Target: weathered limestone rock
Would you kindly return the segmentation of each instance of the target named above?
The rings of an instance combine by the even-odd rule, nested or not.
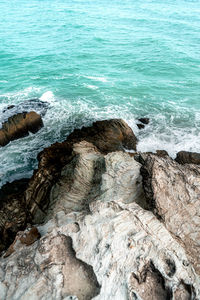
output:
[[[190,152],[185,151],[181,151],[177,153],[177,155],[175,159],[178,163],[183,164],[195,164],[200,165],[200,153]]]
[[[136,146],[137,140],[132,130],[123,120],[117,119],[111,119],[113,120],[98,121],[93,123],[92,127],[84,127],[81,129],[74,130],[63,143],[56,143],[51,146],[40,153],[38,157],[39,163],[38,169],[34,174],[30,181],[29,186],[25,194],[26,202],[34,218],[35,222],[39,222],[39,220],[47,214],[49,203],[49,195],[52,187],[59,178],[62,167],[72,160],[74,156],[73,148],[73,144],[84,140],[91,143],[102,153],[107,153],[112,151],[121,150],[124,148],[135,150]]]
[[[99,121],[94,123],[93,126],[87,128],[83,127],[81,130],[76,130],[62,143],[56,143],[42,151],[38,156],[39,165],[29,182],[28,186],[22,193],[14,195],[12,194],[9,201],[12,205],[8,205],[8,201],[2,195],[1,200],[3,208],[2,210],[0,206],[0,251],[9,246],[13,241],[17,232],[26,228],[27,222],[32,223],[39,223],[43,221],[49,213],[49,207],[50,195],[52,187],[59,179],[63,167],[71,162],[72,167],[77,160],[76,149],[75,151],[74,143],[85,140],[94,142],[92,148],[98,149],[102,153],[107,153],[111,151],[125,148],[135,149],[137,140],[131,129],[123,120],[113,119],[114,120]],[[11,226],[12,228],[12,234],[7,234],[7,232],[11,232]],[[98,153],[97,157],[101,157],[101,153]],[[18,210],[16,214],[12,213],[16,210]],[[82,197],[78,193],[77,191],[77,196]],[[71,174],[71,179],[72,181],[73,174]],[[86,162],[90,163],[90,159]],[[87,176],[86,172],[83,176]],[[81,150],[79,146],[79,153]],[[8,225],[8,230],[6,229]]]
[[[197,273],[200,274],[200,258],[199,254],[200,248],[200,166],[189,164],[182,166],[168,157],[162,158],[149,154],[143,162],[143,166],[141,170],[141,173],[143,177],[143,183],[149,209],[164,223],[166,227],[184,246],[188,254],[189,259]]]
[[[196,272],[188,254],[185,244],[171,232],[163,221],[151,212],[142,207],[148,204],[142,189],[143,179],[140,173],[141,164],[135,161],[134,157],[121,151],[104,154],[99,151],[97,147],[86,141],[82,141],[73,145],[71,160],[67,160],[61,171],[61,175],[51,188],[49,212],[45,223],[36,227],[41,235],[40,240],[36,240],[32,245],[26,245],[19,243],[16,251],[6,258],[0,258],[0,294],[3,300],[20,299],[43,300],[66,299],[124,300],[131,299],[155,300],[174,299],[200,299],[200,278]],[[157,160],[163,171],[162,163],[167,162],[172,172],[174,164],[177,164],[181,173],[184,168],[168,158],[160,158],[155,155],[147,155]],[[194,175],[192,166],[191,173],[188,173],[188,186],[193,183]],[[193,195],[199,191],[194,188]],[[181,214],[184,208],[176,213]],[[186,174],[182,178],[184,183]]]
[[[30,133],[28,132],[35,133],[43,126],[43,122],[40,115],[33,111],[32,111],[28,113],[24,112],[25,113],[19,113],[13,116],[8,118],[8,121],[3,123],[2,125],[2,129],[0,129],[0,146],[4,146],[8,144],[10,141],[21,138],[26,136]]]

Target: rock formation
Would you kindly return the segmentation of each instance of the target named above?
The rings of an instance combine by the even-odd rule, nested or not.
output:
[[[177,153],[177,155],[175,159],[178,163],[183,164],[196,164],[200,165],[200,153],[190,152],[185,151],[181,151]]]
[[[123,147],[135,147],[136,141],[133,134],[125,123],[118,119],[95,124],[91,127],[72,133],[64,143],[57,143],[46,149],[39,156],[39,165],[24,193],[25,203],[36,221],[42,220],[43,224],[37,224],[31,229],[19,233],[7,252],[0,259],[0,294],[2,300],[18,299],[23,300],[35,299],[96,300],[129,300],[200,299],[199,256],[197,252],[199,228],[198,219],[199,213],[197,204],[199,197],[199,166],[191,165],[182,166],[165,155],[161,158],[155,154],[135,154],[123,152]],[[23,243],[26,239],[32,243]]]
[[[0,146],[4,146],[8,144],[10,141],[24,137],[26,136],[30,133],[28,132],[35,133],[43,126],[43,123],[40,115],[33,111],[32,111],[28,113],[24,112],[25,113],[19,113],[13,116],[8,118],[8,121],[3,123],[1,128],[0,131]]]
[[[162,158],[149,154],[143,162],[143,166],[141,170],[143,178],[143,183],[147,201],[147,206],[165,225],[168,230],[183,244],[189,259],[197,273],[200,275],[200,259],[199,255],[200,247],[200,167],[192,164],[182,166],[168,157]]]

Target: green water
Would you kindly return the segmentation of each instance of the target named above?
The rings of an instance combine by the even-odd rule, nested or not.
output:
[[[0,123],[6,120],[8,113],[3,113],[3,109],[10,104],[18,104],[36,97],[50,104],[44,119],[44,128],[36,134],[13,142],[0,149],[0,185],[9,180],[31,175],[32,169],[37,166],[36,157],[39,151],[57,140],[62,141],[74,128],[89,124],[94,120],[117,117],[125,119],[139,138],[138,151],[154,151],[158,149],[166,149],[173,158],[178,150],[200,151],[200,101],[199,97],[200,75],[200,1],[169,0],[163,1],[116,0],[110,1],[101,0],[85,1],[38,0],[32,1],[0,0]],[[150,124],[143,130],[139,131],[136,125],[137,117],[150,117]]]

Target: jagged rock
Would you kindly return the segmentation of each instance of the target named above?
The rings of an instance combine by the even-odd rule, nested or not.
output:
[[[200,259],[199,255],[200,245],[200,179],[200,166],[192,164],[185,165],[183,166],[174,161],[169,157],[162,158],[149,154],[145,160],[141,160],[143,164],[141,171],[143,178],[143,183],[147,201],[147,206],[165,225],[168,230],[178,239],[179,239],[184,246],[189,259],[197,273],[200,274]]]
[[[140,118],[137,120],[146,125],[149,124],[149,120],[150,122],[149,118]]]
[[[168,152],[165,150],[156,150],[156,155],[160,157],[164,157],[169,156]]]
[[[12,213],[8,219],[12,216],[12,222],[9,220],[9,227],[12,223],[12,234],[8,235],[7,232],[3,233],[0,240],[0,250],[2,250],[10,245],[13,241],[17,231],[24,230],[27,223],[40,223],[45,219],[48,211],[50,198],[49,197],[52,187],[59,179],[62,168],[67,164],[72,161],[75,155],[73,148],[73,144],[84,139],[93,142],[93,147],[97,149],[102,153],[107,153],[114,150],[123,149],[123,147],[135,149],[137,140],[131,129],[123,120],[113,119],[114,120],[99,121],[94,123],[93,126],[86,128],[84,127],[80,130],[76,130],[69,136],[65,142],[61,143],[56,143],[42,151],[38,156],[39,165],[29,182],[28,186],[22,194],[15,196],[11,195],[14,199],[11,209]],[[0,228],[4,232],[7,227],[7,211],[11,211],[6,200],[5,202],[2,195],[3,210],[0,213]],[[20,207],[20,215],[18,212],[13,218],[13,212]]]
[[[32,111],[28,113],[24,112],[25,113],[19,113],[13,116],[8,118],[8,121],[3,123],[2,125],[2,129],[0,129],[0,146],[4,146],[8,144],[10,141],[21,138],[26,136],[30,133],[28,132],[35,133],[43,126],[43,123],[40,115],[33,111]]]
[[[38,169],[34,174],[30,181],[29,186],[25,194],[26,202],[34,218],[35,222],[39,222],[41,218],[46,216],[49,203],[49,195],[52,187],[59,178],[62,167],[72,160],[74,156],[73,148],[73,144],[84,140],[91,143],[102,153],[107,153],[112,151],[121,150],[124,148],[136,150],[136,146],[137,140],[132,130],[123,120],[117,119],[111,119],[113,120],[98,121],[93,123],[92,127],[84,127],[81,129],[77,129],[72,132],[63,143],[56,143],[51,146],[40,153],[38,157],[39,163]]]
[[[112,120],[107,120],[94,122],[91,127],[82,127],[82,129],[78,129],[74,130],[74,132],[70,134],[67,140],[74,143],[83,140],[87,141],[94,144],[102,153],[108,153],[112,151],[122,150],[125,148],[131,150],[136,150],[137,140],[131,128],[121,119],[110,119]]]
[[[70,299],[120,300],[135,299],[151,300],[177,299],[200,299],[200,278],[196,273],[190,260],[185,244],[166,228],[166,224],[150,211],[142,208],[146,200],[142,187],[143,179],[140,173],[141,164],[127,153],[119,151],[106,154],[102,153],[92,143],[82,141],[73,145],[71,160],[67,160],[61,169],[61,175],[51,189],[50,204],[47,219],[43,224],[37,227],[42,237],[29,246],[19,243],[19,249],[6,258],[0,258],[0,293],[2,300],[21,299],[53,300]],[[153,155],[160,163],[165,161],[179,165],[168,158],[160,158]],[[193,184],[193,178],[189,175],[191,182],[187,184]],[[175,214],[182,214],[179,210]],[[194,190],[194,194],[199,191]]]
[[[17,232],[24,229],[26,225],[28,220],[28,216],[26,208],[26,205],[24,197],[24,192],[28,185],[29,179],[20,179],[22,180],[17,180],[11,183],[5,184],[0,190],[0,252],[8,247],[13,241]]]
[[[200,153],[190,152],[185,151],[181,151],[179,152],[178,152],[176,157],[175,159],[178,163],[183,164],[195,164],[200,165]]]
[[[10,246],[4,255],[4,258],[9,256],[10,255],[19,248],[19,244],[31,245],[32,244],[38,239],[40,238],[40,234],[38,231],[37,227],[33,227],[28,230],[24,231],[18,231],[18,232],[13,243]]]

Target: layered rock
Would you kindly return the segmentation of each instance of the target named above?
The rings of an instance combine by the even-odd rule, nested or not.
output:
[[[39,167],[35,172],[24,194],[26,204],[34,219],[44,222],[18,234],[14,242],[0,260],[0,294],[2,300],[20,299],[46,299],[85,300],[89,299],[104,300],[119,300],[136,299],[140,300],[189,299],[200,299],[199,259],[197,254],[198,240],[194,241],[199,233],[197,200],[199,196],[199,166],[191,165],[182,166],[171,159],[164,153],[160,157],[154,154],[140,155],[137,163],[133,154],[121,151],[125,146],[133,144],[134,135],[123,133],[125,124],[118,120],[111,120],[111,129],[108,122],[74,133],[64,143],[57,143],[46,149],[39,156]],[[95,128],[102,128],[98,135]],[[113,145],[114,136],[116,140]]]
[[[19,113],[8,118],[8,121],[7,121],[2,124],[2,128],[0,130],[0,146],[4,146],[8,144],[10,141],[21,138],[26,136],[30,133],[28,132],[35,133],[43,126],[43,122],[40,115],[33,111],[32,111],[28,113],[24,112],[25,113]]]
[[[25,201],[24,197],[24,193],[28,186],[28,179],[21,179],[23,180],[18,180],[11,183],[8,183],[0,189],[0,252],[8,247],[13,241],[17,232],[25,228],[28,221],[28,215]]]
[[[100,152],[105,153],[112,151],[126,148],[134,150],[136,147],[137,140],[132,130],[123,120],[117,119],[101,121],[96,122],[90,127],[76,130],[62,143],[56,143],[41,152],[38,156],[39,163],[38,168],[34,173],[28,185],[23,193],[14,195],[12,193],[10,200],[8,201],[2,196],[0,199],[3,207],[0,211],[0,251],[6,247],[13,241],[15,236],[18,231],[24,229],[27,223],[38,223],[43,221],[47,215],[49,204],[49,197],[52,187],[58,180],[63,166],[72,161],[74,156],[73,144],[84,139],[93,142]],[[6,229],[7,227],[6,223],[12,224],[12,234],[8,237]],[[13,214],[14,210],[13,205],[17,208],[21,205],[20,215],[18,211],[13,218]],[[13,204],[12,203],[12,198],[14,199]],[[12,220],[10,223],[10,216]],[[22,213],[23,219],[21,216]]]
[[[189,259],[197,273],[200,274],[200,259],[199,255],[200,247],[200,167],[193,164],[188,164],[183,166],[174,161],[170,157],[160,158],[155,155],[149,154],[143,162],[143,166],[141,170],[143,178],[143,183],[147,201],[148,208],[164,223],[166,227],[184,246]]]

